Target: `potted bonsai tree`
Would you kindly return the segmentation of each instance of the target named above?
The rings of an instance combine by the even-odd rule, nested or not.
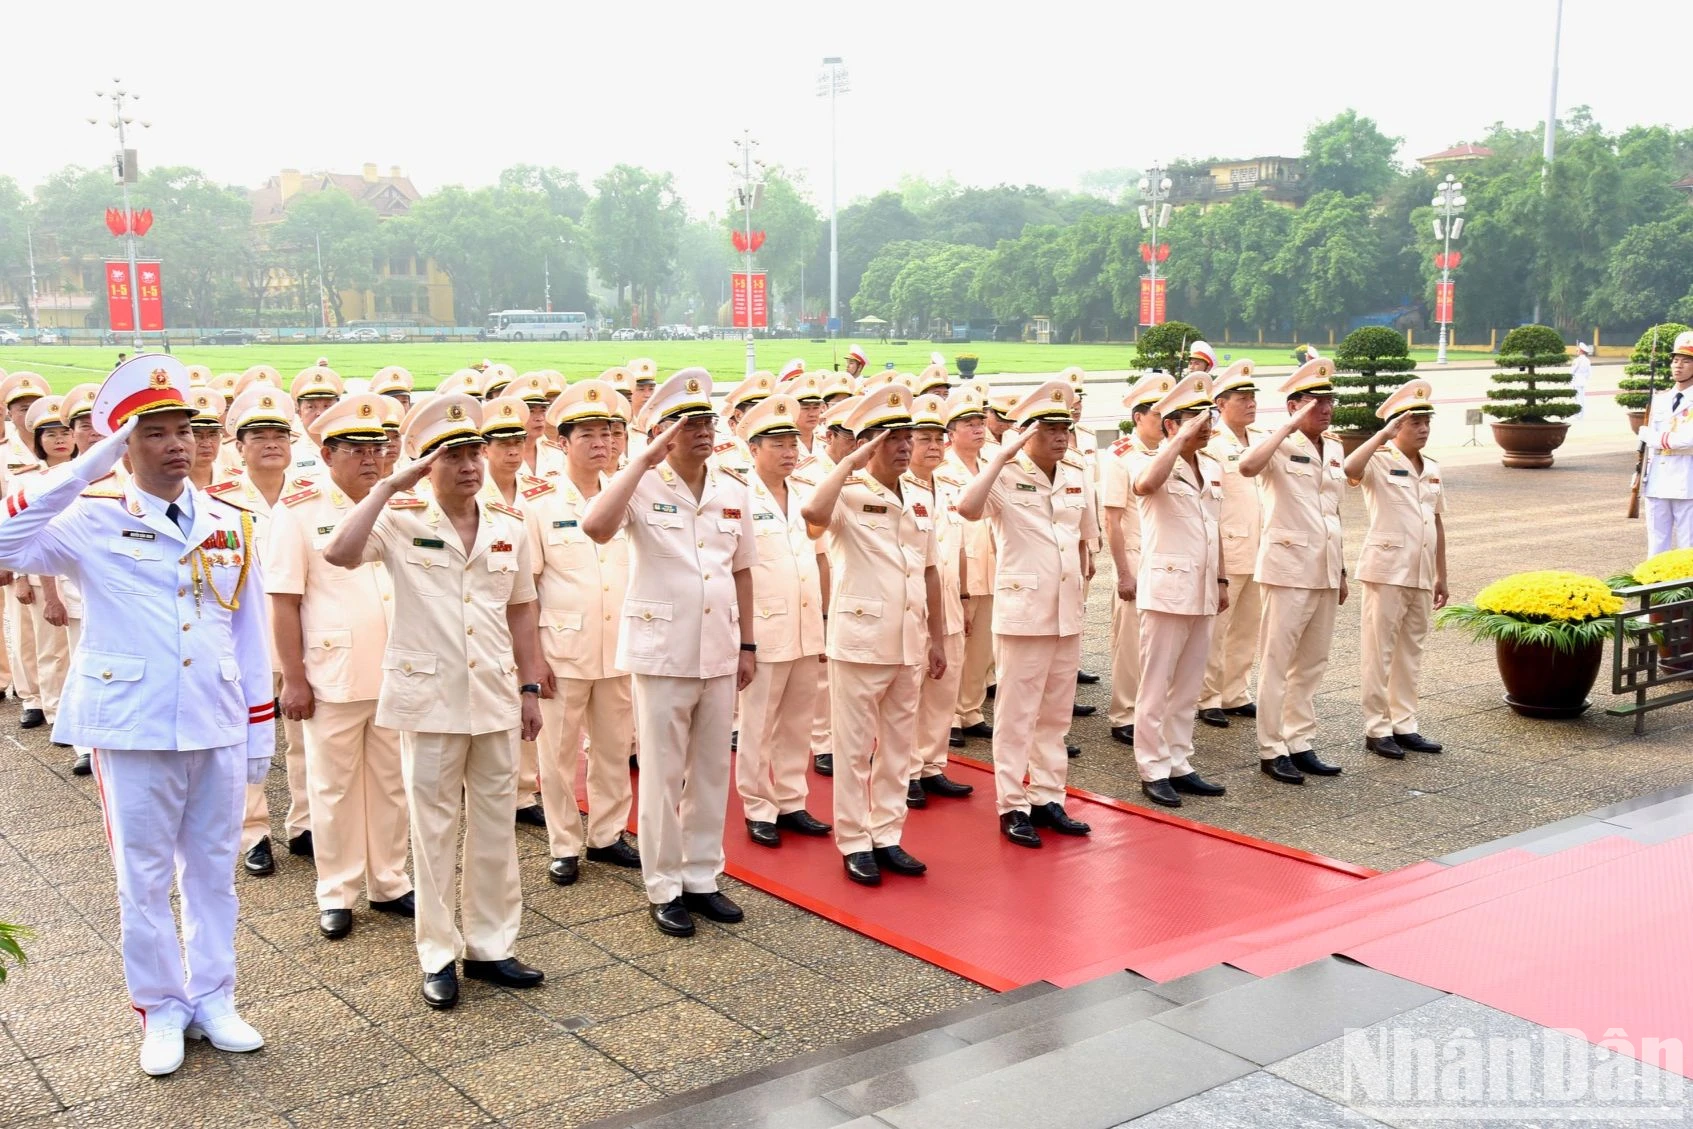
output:
[[[1203,336],[1196,327],[1185,322],[1169,321],[1142,331],[1137,342],[1137,363],[1142,370],[1158,370],[1178,377],[1186,367],[1186,347]]]
[[[1580,411],[1570,394],[1567,348],[1557,330],[1541,325],[1525,325],[1509,331],[1500,345],[1498,363],[1507,370],[1493,374],[1492,397],[1484,404],[1484,412],[1495,418],[1492,427],[1505,467],[1546,468],[1553,466],[1553,451],[1563,443],[1569,426],[1564,420]]]
[[[1385,424],[1374,414],[1391,389],[1416,367],[1403,334],[1384,326],[1364,326],[1351,332],[1340,344],[1334,358],[1336,370],[1333,383],[1339,390],[1332,425],[1340,438],[1345,451],[1348,455]]]
[[[1618,381],[1617,403],[1627,411],[1632,430],[1637,432],[1645,421],[1650,402],[1650,389],[1667,387],[1667,372],[1670,349],[1677,335],[1689,331],[1689,326],[1675,322],[1667,322],[1647,329],[1638,340],[1624,369],[1625,376]],[[1656,378],[1652,379],[1654,339],[1656,343]]]

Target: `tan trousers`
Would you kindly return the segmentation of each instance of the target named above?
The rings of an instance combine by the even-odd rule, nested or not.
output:
[[[32,603],[19,609],[27,613],[34,645],[36,699],[49,725],[56,720],[69,666],[70,648],[66,628],[53,626],[45,619],[45,598],[42,588],[32,585],[34,596]]]
[[[777,816],[804,809],[808,798],[809,735],[816,713],[817,669],[821,666],[816,655],[786,662],[758,662],[754,679],[741,694],[741,724],[736,761],[736,785],[747,821],[773,822]]]
[[[1069,726],[1075,694],[1075,676],[1079,665],[1081,636],[1021,636],[1000,634],[997,638],[1000,684],[997,692],[993,744],[998,814],[1064,801],[1068,767],[1064,738]]]
[[[519,740],[519,766],[517,787],[514,796],[514,811],[534,805],[542,791],[540,779],[539,754],[536,742]]]
[[[438,971],[455,959],[502,960],[511,956],[519,932],[522,907],[514,825],[511,816],[518,761],[517,729],[475,735],[401,732],[401,760],[410,815],[416,905],[415,936],[420,967],[427,973]],[[465,815],[463,877],[458,887],[463,932],[455,925],[452,900],[458,861],[458,840],[461,806]]]
[[[729,735],[737,696],[734,674],[707,679],[636,674],[631,676],[641,760],[637,791],[637,822],[643,877],[650,902],[663,905],[685,892],[708,893],[715,890],[724,865],[723,839],[730,775]]]
[[[929,679],[924,671],[920,683],[917,723],[917,759],[912,771],[913,778],[943,775],[949,761],[949,739],[959,695],[958,689],[963,673],[963,657],[967,648],[967,637],[961,632],[942,638],[947,669],[940,679]]]
[[[816,687],[813,700],[813,716],[808,750],[813,757],[833,753],[832,732],[832,717],[829,687],[829,665],[826,658],[816,664]]]
[[[1183,615],[1146,610],[1140,611],[1141,660],[1136,708],[1135,756],[1142,781],[1157,781],[1190,774],[1195,720],[1193,704],[1203,682],[1214,617]]]
[[[1363,713],[1367,737],[1420,733],[1417,720],[1418,684],[1423,652],[1430,628],[1433,594],[1430,590],[1403,586],[1362,582],[1361,680]]]
[[[1261,608],[1261,592],[1251,573],[1228,576],[1230,606],[1215,617],[1201,694],[1198,705],[1200,709],[1233,709],[1252,702],[1249,680],[1256,652]]]
[[[989,595],[974,595],[962,605],[969,630],[962,655],[955,724],[960,728],[980,723],[984,720],[983,708],[986,700],[986,690],[992,679],[995,663],[995,637],[993,631],[993,597]]]
[[[629,675],[600,679],[558,679],[554,697],[541,699],[540,784],[548,815],[547,830],[551,857],[577,857],[585,844],[576,789],[577,769],[584,751],[584,736],[588,737],[587,757],[588,847],[607,847],[617,842],[628,821],[633,793],[627,758],[634,725]]]
[[[1308,589],[1263,584],[1259,642],[1260,664],[1257,734],[1261,760],[1310,750],[1317,725],[1314,700],[1328,662],[1338,604],[1338,589]]]
[[[1140,630],[1137,605],[1134,601],[1124,600],[1113,594],[1110,634],[1112,654],[1112,695],[1108,715],[1109,725],[1113,728],[1135,725],[1141,661]]]
[[[18,603],[16,596],[29,582],[19,573],[11,586],[4,590],[4,620],[13,687],[23,709],[40,709],[34,620],[29,607]]]
[[[0,603],[4,604],[4,610],[0,610],[0,621],[6,638],[0,641],[0,690],[13,688],[14,683],[9,641],[13,634],[9,618],[11,605],[15,602],[13,598],[14,586],[0,587]],[[14,578],[13,585],[19,582]]]
[[[284,759],[290,798],[284,825],[285,839],[292,839],[311,827],[303,734],[300,721],[282,717],[284,741]],[[262,839],[270,835],[272,830],[265,784],[247,784],[240,850],[247,852]],[[281,675],[276,673],[273,679],[273,692],[280,693]]]
[[[82,632],[82,620],[78,618],[69,618],[66,629],[69,655],[74,656],[78,648]],[[73,746],[73,751],[78,757],[85,754],[92,755],[92,747]],[[4,686],[9,676],[9,672],[0,671],[0,687]],[[5,648],[0,646],[0,656],[4,656]],[[0,593],[5,591],[1,588]]]
[[[405,869],[408,831],[407,811],[398,732],[375,725],[376,700],[332,704],[318,699],[312,717],[301,723],[316,871],[316,899],[319,910],[349,909],[362,891],[373,901],[393,901],[413,889]]]
[[[921,666],[848,662],[836,659],[829,662],[835,725],[833,790],[835,843],[843,855],[899,844],[907,811],[906,796],[917,762],[915,738]]]

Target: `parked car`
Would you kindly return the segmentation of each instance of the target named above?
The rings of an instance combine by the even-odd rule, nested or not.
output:
[[[0,328],[0,345],[16,345],[21,343],[21,337],[16,331],[4,328]]]
[[[256,343],[267,343],[274,340],[274,335],[268,330],[260,330],[254,334],[252,340]]]
[[[197,340],[199,345],[245,345],[251,341],[252,337],[244,331],[237,329],[226,329],[202,336]]]
[[[383,340],[382,332],[374,328],[361,328],[345,333],[345,340],[356,342],[377,342]]]
[[[39,330],[34,339],[37,344],[46,345],[52,345],[60,343],[60,335],[51,330]]]
[[[390,342],[404,342],[408,340],[408,335],[406,331],[402,329],[396,329],[390,331],[386,336],[386,340]]]
[[[613,331],[610,338],[615,341],[631,341],[636,340],[636,331],[629,328],[620,328]]]

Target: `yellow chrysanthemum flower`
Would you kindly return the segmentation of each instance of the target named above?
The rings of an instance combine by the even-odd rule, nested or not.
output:
[[[1635,568],[1631,574],[1639,585],[1646,585],[1678,580],[1693,580],[1693,548],[1671,550],[1654,555]]]
[[[1623,609],[1624,600],[1613,595],[1605,584],[1593,577],[1565,571],[1538,571],[1512,575],[1495,582],[1482,590],[1475,599],[1475,607],[1481,611],[1548,621],[1578,622],[1611,615]]]

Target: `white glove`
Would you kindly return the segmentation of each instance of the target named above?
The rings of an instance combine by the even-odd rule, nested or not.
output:
[[[139,416],[132,416],[115,432],[98,442],[83,455],[73,460],[71,473],[76,474],[84,483],[91,483],[102,478],[116,466],[126,451],[129,438],[139,422]]]
[[[247,759],[246,782],[250,785],[256,785],[263,784],[267,778],[273,763],[269,757],[255,757]]]

